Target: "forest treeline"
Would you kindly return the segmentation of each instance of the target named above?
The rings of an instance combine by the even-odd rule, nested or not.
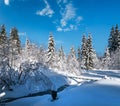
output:
[[[54,37],[52,33],[50,33],[48,40],[48,49],[44,48],[44,46],[40,45],[40,46],[33,43],[28,40],[30,39],[26,39],[25,45],[21,47],[21,43],[17,28],[11,28],[10,34],[8,35],[7,36],[5,25],[2,25],[0,29],[0,88],[2,89],[3,85],[7,87],[5,88],[12,89],[11,86],[18,84],[22,84],[32,77],[33,79],[33,75],[34,73],[34,78],[38,78],[39,81],[41,76],[42,78],[44,74],[42,74],[39,72],[41,68],[42,67],[47,68],[59,73],[67,73],[67,75],[79,75],[86,70],[91,70],[91,71],[96,69],[101,70],[119,70],[120,68],[120,32],[118,26],[112,27],[111,30],[110,35],[108,39],[108,46],[105,51],[103,56],[99,56],[97,55],[92,43],[92,36],[90,33],[87,38],[85,34],[83,34],[81,44],[83,45],[78,45],[78,49],[76,51],[73,45],[70,49],[70,51],[67,55],[64,51],[64,45],[63,45],[59,48],[56,49],[55,45],[55,41]],[[45,75],[44,78],[46,78]]]

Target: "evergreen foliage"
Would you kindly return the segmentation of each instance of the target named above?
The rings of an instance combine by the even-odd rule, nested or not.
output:
[[[111,65],[110,63],[110,69],[120,69],[119,65],[120,67],[120,33],[118,25],[117,24],[115,28],[113,27],[112,27],[109,39],[108,42],[109,40],[108,45],[108,46],[110,53],[111,63],[110,61]]]
[[[13,28],[12,28],[10,33],[10,37],[9,41],[13,52],[16,52],[17,54],[20,53],[21,48],[21,44],[20,40],[17,29],[15,27]]]
[[[47,59],[48,57],[47,62],[49,66],[50,64],[51,68],[55,60],[55,44],[54,39],[52,33],[50,33],[48,46]]]
[[[55,72],[66,75],[80,75],[80,73],[83,72],[82,70],[106,69],[120,69],[120,32],[117,24],[116,27],[112,27],[109,39],[108,40],[108,47],[105,52],[103,57],[100,58],[102,59],[98,59],[98,57],[94,49],[93,48],[92,37],[89,33],[88,38],[86,38],[85,34],[83,35],[81,48],[79,47],[77,51],[77,57],[76,54],[76,49],[72,46],[69,53],[66,55],[62,46],[59,48],[55,49],[55,41],[52,33],[50,33],[48,44],[48,49],[46,49],[41,45],[40,47],[35,44],[30,42],[27,38],[26,43],[22,48],[21,46],[21,42],[16,28],[12,28],[9,37],[7,36],[6,29],[4,25],[2,25],[0,29],[0,82],[1,86],[5,86],[10,89],[12,85],[19,84],[23,84],[29,77],[29,80],[33,78],[33,76],[40,76],[36,78],[37,80],[41,79],[39,77],[42,77],[42,74],[37,71],[38,70],[42,67],[46,68],[46,66],[49,68],[53,69]]]
[[[118,26],[117,24],[115,28],[113,27],[112,26],[110,36],[108,42],[108,47],[111,55],[112,51],[114,53],[120,45],[120,32],[119,31]]]
[[[81,53],[82,57],[81,68],[86,70],[90,70],[94,69],[96,65],[95,66],[95,62],[97,58],[96,54],[92,46],[92,39],[90,34],[87,40],[84,34],[83,36],[82,41],[82,46],[81,50],[82,54]]]

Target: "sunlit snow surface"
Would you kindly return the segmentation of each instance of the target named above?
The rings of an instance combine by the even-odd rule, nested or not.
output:
[[[80,76],[82,80],[75,78],[71,78],[71,85],[67,88],[63,90],[64,91],[58,93],[58,100],[54,101],[51,101],[51,95],[38,96],[34,97],[25,98],[17,100],[12,102],[6,103],[6,106],[120,106],[120,71],[99,71],[95,70],[92,72],[93,71],[89,71],[85,73]],[[76,83],[75,84],[75,79],[76,81]],[[77,81],[78,79],[78,83]]]

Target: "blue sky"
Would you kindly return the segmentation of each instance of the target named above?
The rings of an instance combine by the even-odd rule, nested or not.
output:
[[[119,3],[120,5],[120,0],[0,0],[0,25],[4,23],[7,29],[7,34],[9,34],[11,28],[15,26],[18,29],[20,37],[23,41],[24,42],[27,36],[32,42],[36,42],[38,44],[42,44],[46,46],[47,47],[48,40],[49,34],[51,31],[53,33],[56,43],[56,47],[58,47],[62,44],[64,46],[64,50],[68,53],[71,46],[74,46],[77,50],[77,47],[81,45],[81,42],[83,33],[85,33],[87,37],[89,32],[90,33],[92,34],[93,41],[93,45],[97,53],[102,54],[107,46],[108,39],[110,32],[111,27],[116,25],[116,24],[120,25],[120,8]]]

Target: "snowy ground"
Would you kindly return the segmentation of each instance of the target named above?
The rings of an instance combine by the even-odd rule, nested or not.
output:
[[[69,81],[71,81],[71,85],[62,91],[58,93],[58,97],[59,99],[53,102],[51,102],[51,95],[47,95],[41,96],[31,97],[20,99],[8,103],[7,102],[5,106],[64,106],[62,105],[69,106],[90,106],[120,106],[120,71],[103,71],[96,70],[92,71],[88,71],[81,75],[80,77],[76,76],[69,76]],[[62,83],[57,80],[56,80],[56,83]]]

